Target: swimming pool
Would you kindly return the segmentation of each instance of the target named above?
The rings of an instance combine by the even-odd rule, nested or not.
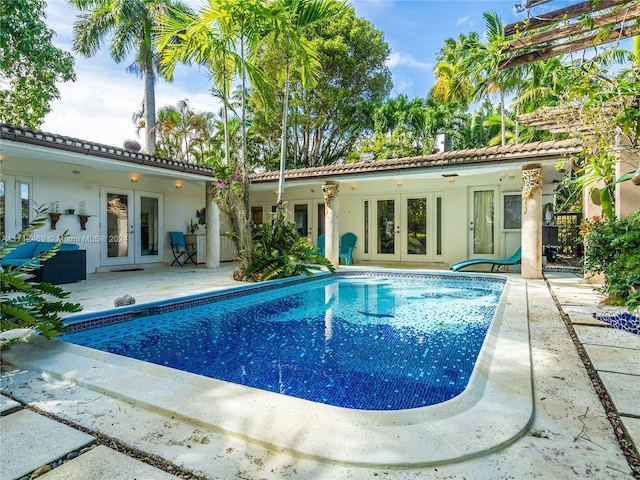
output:
[[[262,289],[241,295],[219,295],[200,299],[203,303],[179,308],[175,303],[157,310],[164,310],[97,327],[93,321],[73,323],[70,334],[62,336],[60,340],[213,378],[335,406],[367,410],[402,410],[441,403],[457,396],[466,388],[480,350],[500,300],[505,279],[498,277],[462,277],[450,275],[411,275],[370,273],[316,278],[274,288]]]
[[[2,361],[40,373],[43,377],[69,382],[69,388],[85,388],[102,395],[141,407],[170,421],[185,422],[205,435],[210,431],[235,437],[262,447],[294,456],[337,464],[387,468],[407,468],[438,465],[473,458],[498,449],[526,433],[533,416],[533,383],[528,323],[528,292],[532,287],[538,291],[536,295],[547,294],[544,284],[531,283],[511,275],[507,280],[498,310],[487,334],[466,389],[453,399],[426,407],[388,411],[360,410],[333,406],[205,377],[64,342],[49,341],[33,333],[4,353]],[[95,313],[82,313],[68,317],[70,321],[98,326],[143,314],[162,312],[172,308],[174,303],[201,304],[202,298],[194,296],[158,303],[132,306]],[[264,287],[260,285],[220,291],[227,296],[246,295],[245,291]],[[369,274],[369,270],[359,267],[348,272]],[[394,273],[413,275],[415,271],[383,270]],[[486,277],[468,273],[457,273],[458,277]],[[274,289],[297,280],[278,281]],[[494,278],[502,275],[486,275]]]

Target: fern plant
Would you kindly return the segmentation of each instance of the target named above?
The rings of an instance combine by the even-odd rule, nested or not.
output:
[[[35,329],[46,338],[52,338],[62,333],[64,329],[63,320],[60,316],[61,312],[73,313],[81,310],[81,304],[61,301],[70,294],[58,286],[47,283],[39,283],[30,281],[33,277],[33,271],[57,253],[67,232],[65,232],[49,251],[42,252],[23,265],[17,266],[0,266],[0,332],[21,328],[31,328]],[[0,244],[0,262],[9,253],[28,241],[34,231],[45,225],[47,207],[43,206],[36,209],[35,219],[17,235],[16,239]]]
[[[312,275],[313,271],[319,271],[323,266],[333,273],[335,269],[329,260],[320,254],[318,248],[310,244],[308,239],[299,235],[294,222],[282,221],[277,226],[273,226],[273,218],[272,221],[264,222],[259,232],[254,236],[253,249],[253,261],[244,272],[244,276],[259,281],[263,281],[300,275]]]

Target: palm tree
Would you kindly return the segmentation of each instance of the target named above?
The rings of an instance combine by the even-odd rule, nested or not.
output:
[[[321,22],[345,13],[350,7],[344,2],[333,0],[275,0],[270,6],[272,22],[266,27],[273,41],[283,43],[285,55],[284,99],[283,104],[280,161],[280,169],[276,212],[274,224],[277,229],[282,216],[284,195],[284,180],[286,164],[288,106],[290,86],[290,72],[292,60],[296,57],[300,62],[300,74],[303,87],[310,87],[317,77],[317,70],[320,65],[317,58],[317,52],[312,43],[303,36],[302,31],[305,27]]]
[[[502,48],[507,39],[503,35],[503,26],[499,16],[494,12],[484,12],[487,28],[484,40],[468,37],[464,48],[468,52],[460,67],[456,72],[459,80],[470,77],[475,85],[475,98],[480,99],[498,93],[500,100],[502,120],[501,137],[502,146],[506,144],[506,116],[505,99],[506,93],[514,89],[522,76],[521,69],[517,68],[506,70],[499,69],[499,63],[503,57]]]
[[[241,270],[250,264],[252,256],[249,193],[248,157],[247,152],[247,118],[246,99],[249,79],[254,88],[263,94],[268,99],[272,91],[261,71],[253,66],[250,60],[264,37],[264,27],[271,13],[262,0],[210,0],[195,14],[183,13],[165,17],[159,24],[157,44],[162,56],[163,71],[170,79],[178,62],[202,64],[209,70],[213,81],[212,93],[222,100],[225,137],[225,164],[220,171],[239,179],[232,194],[239,199],[228,210],[235,234],[234,240],[241,257]],[[231,82],[236,74],[240,77],[240,95],[241,111],[240,115],[241,145],[232,158],[229,126],[231,121],[228,114],[231,102]],[[214,189],[208,188],[208,193]]]
[[[472,32],[467,36],[460,34],[457,39],[448,38],[436,57],[437,63],[434,69],[434,73],[436,77],[436,81],[430,92],[430,96],[442,103],[455,101],[465,107],[469,105],[474,95],[474,87],[469,76],[460,74],[464,67],[464,59],[469,54],[468,45],[474,45],[480,42],[477,33]]]
[[[155,154],[155,84],[156,78],[155,67],[156,53],[153,47],[154,30],[162,15],[168,15],[170,11],[189,11],[188,7],[178,0],[69,0],[69,3],[82,11],[73,27],[73,50],[85,56],[90,57],[96,54],[105,38],[110,36],[110,49],[113,60],[119,63],[125,59],[129,53],[135,52],[135,62],[129,67],[130,71],[140,74],[144,77],[144,96],[143,107],[145,119],[146,149],[148,154]]]

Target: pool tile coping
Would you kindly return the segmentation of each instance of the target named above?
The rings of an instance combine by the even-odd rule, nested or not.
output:
[[[532,372],[527,313],[526,282],[512,278],[507,281],[500,309],[501,315],[491,328],[468,387],[460,396],[439,405],[395,412],[354,410],[331,406],[199,376],[75,345],[47,340],[31,334],[28,341],[14,346],[6,356],[6,360],[15,365],[41,370],[55,377],[71,381],[90,389],[186,421],[243,439],[277,451],[285,451],[295,456],[348,465],[397,468],[435,465],[465,460],[497,450],[519,438],[529,427],[533,414]]]

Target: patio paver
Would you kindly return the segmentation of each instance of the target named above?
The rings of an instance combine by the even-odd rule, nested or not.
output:
[[[44,465],[62,458],[69,453],[78,450],[95,442],[94,437],[75,429],[28,410],[22,410],[0,418],[0,457],[2,461],[2,469],[0,469],[0,480],[9,480],[18,479]]]
[[[0,415],[4,416],[14,412],[21,408],[21,404],[3,395],[0,395]]]

